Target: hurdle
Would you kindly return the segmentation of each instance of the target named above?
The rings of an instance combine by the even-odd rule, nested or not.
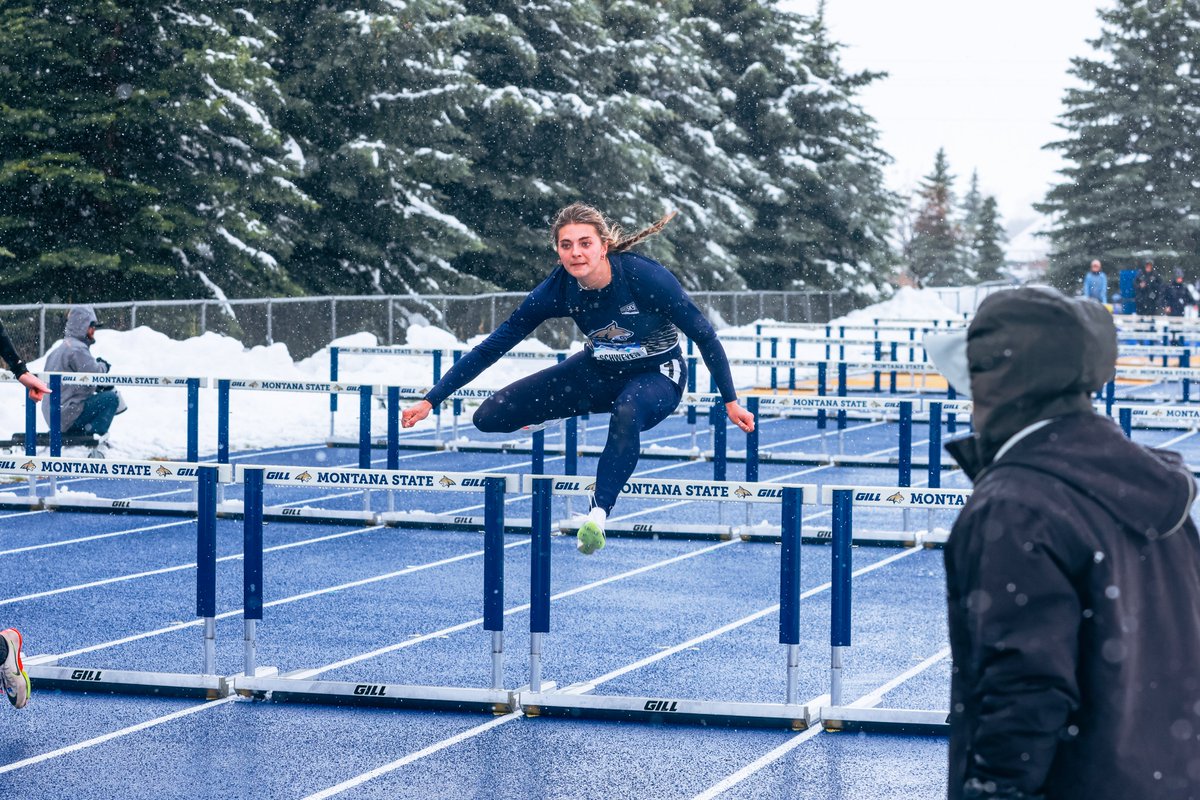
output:
[[[819,711],[824,729],[831,731],[874,730],[887,732],[947,735],[949,711],[877,708],[881,697],[867,696],[860,705],[844,703],[843,680],[847,650],[852,646],[851,608],[853,572],[852,565],[853,509],[855,505],[897,508],[927,508],[954,509],[962,507],[971,494],[968,490],[928,490],[899,487],[886,488],[876,487],[826,486],[821,493],[821,503],[833,506],[833,530],[832,591],[830,617],[830,701]],[[946,537],[930,535],[917,543],[923,546],[944,545]]]
[[[429,358],[431,362],[431,383],[415,394],[408,394],[419,391],[407,386],[401,397],[408,399],[420,399],[442,378],[444,362],[448,356],[455,363],[464,353],[464,349],[440,348],[422,348],[406,346],[331,346],[329,377],[330,383],[338,383],[340,374],[343,370],[342,357],[349,355],[364,355]],[[557,350],[539,351],[515,350],[505,354],[501,359],[548,360],[563,361],[571,351]],[[334,420],[338,407],[338,395],[334,391],[330,395],[330,428],[328,446],[352,446],[354,442],[336,437],[334,427]],[[470,394],[459,395],[449,398],[453,401],[453,421],[456,438],[458,417],[461,413],[463,400],[476,397]],[[433,409],[436,425],[434,437],[431,443],[438,446],[442,445],[442,406]]]
[[[524,476],[522,489],[534,497],[531,562],[530,677],[528,690],[518,696],[526,716],[591,717],[658,722],[779,727],[802,730],[812,723],[814,709],[797,701],[800,622],[799,611],[802,508],[817,498],[815,485],[755,484],[750,489],[735,482],[672,480],[630,481],[622,495],[639,498],[646,490],[656,495],[714,500],[782,504],[783,543],[780,561],[779,643],[786,646],[787,693],[783,703],[757,703],[676,698],[659,695],[634,697],[594,694],[595,684],[580,684],[554,690],[542,682],[544,636],[550,632],[551,536],[550,507],[553,494],[588,492],[577,480],[559,476]]]
[[[406,491],[483,493],[485,497],[483,575],[483,629],[491,635],[491,679],[489,688],[312,680],[318,672],[303,670],[278,676],[275,668],[260,668],[257,663],[257,623],[263,619],[263,585],[266,578],[263,566],[263,485],[292,485],[298,480],[306,486],[342,485],[341,481],[317,470],[311,481],[281,474],[288,468],[257,466],[238,466],[237,475],[246,488],[244,524],[244,551],[246,559],[243,587],[243,672],[232,679],[233,688],[240,696],[283,702],[297,702],[509,713],[517,707],[516,692],[503,688],[504,630],[504,493],[519,490],[518,476],[486,473],[398,472],[383,470],[350,470],[356,480],[389,485]]]
[[[1181,395],[1178,399],[1185,403],[1190,401],[1190,391],[1192,382],[1200,379],[1200,369],[1194,368],[1168,367],[1119,367],[1116,376],[1116,380],[1146,380],[1152,383],[1160,383],[1164,381],[1181,382]],[[1153,399],[1173,401],[1178,398],[1173,396],[1153,395]]]
[[[181,388],[186,389],[186,457],[182,463],[193,464],[199,462],[199,390],[208,386],[207,378],[152,375],[118,375],[106,373],[44,373],[52,392],[45,400],[50,404],[49,457],[61,458],[64,440],[61,430],[61,388],[70,385],[90,386],[105,385],[134,387]],[[58,492],[57,479],[66,476],[54,473],[44,476],[36,472],[26,472],[25,476],[29,484],[28,497],[11,500],[4,494],[0,494],[0,507],[32,507],[63,511],[84,510],[104,510],[115,513],[139,513],[173,515],[191,515],[196,513],[195,488],[189,501],[126,500],[95,497],[73,492],[63,493]],[[32,458],[36,455],[37,441],[42,437],[36,433],[36,403],[26,398],[26,434],[23,441],[25,456]],[[37,487],[39,477],[48,477],[49,494],[38,498]],[[78,472],[81,478],[87,472]]]
[[[49,476],[82,475],[98,478],[188,482],[198,485],[198,497],[195,510],[198,518],[197,546],[196,616],[202,620],[202,670],[197,674],[124,670],[62,665],[63,656],[50,655],[26,656],[27,671],[33,684],[39,688],[195,697],[214,699],[227,695],[229,690],[225,678],[216,674],[216,485],[231,478],[230,468],[191,462],[148,461],[123,461],[36,456],[31,457],[0,459],[0,474],[44,475]]]

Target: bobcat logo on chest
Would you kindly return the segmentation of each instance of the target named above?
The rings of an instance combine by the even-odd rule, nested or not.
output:
[[[633,336],[633,331],[620,327],[613,321],[603,328],[597,330],[589,333],[588,337],[594,341],[611,342],[620,342],[625,341]]]

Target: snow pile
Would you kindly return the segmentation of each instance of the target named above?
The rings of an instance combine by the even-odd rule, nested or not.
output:
[[[98,329],[92,353],[111,362],[113,374],[209,378],[210,386],[199,393],[200,456],[210,456],[216,452],[217,408],[215,381],[220,378],[320,381],[329,380],[330,353],[327,347],[296,363],[283,343],[247,348],[235,339],[212,332],[184,340],[174,340],[145,326],[128,331]],[[231,397],[230,447],[234,450],[293,446],[322,441],[330,434],[331,417],[328,394],[234,390]],[[181,387],[128,387],[119,388],[130,409],[115,419],[109,436],[110,459],[184,458],[186,452],[186,391]],[[427,388],[432,382],[432,359],[427,356],[393,356],[344,353],[339,358],[339,381]],[[842,318],[846,322],[880,319],[952,319],[956,316],[938,301],[935,293],[902,288],[892,299]],[[480,388],[496,388],[550,365],[549,359],[503,359],[470,384]],[[23,388],[13,382],[0,383],[0,438],[25,429]],[[458,342],[451,333],[434,327],[415,326],[408,329],[410,347],[468,350],[484,337]],[[357,437],[359,398],[344,393],[334,423],[335,436]],[[376,347],[379,341],[370,333],[355,333],[330,343],[339,347]],[[725,348],[731,357],[754,356],[753,342],[729,342]],[[757,381],[754,367],[735,367],[735,383],[742,387]],[[797,328],[769,328],[780,336],[817,336],[823,331]],[[529,352],[548,352],[546,345],[530,337],[516,349]],[[800,358],[823,358],[823,347],[814,344],[797,351]],[[372,427],[379,434],[386,432],[386,415],[376,407]],[[723,336],[755,333],[755,325],[721,330]],[[701,364],[698,385],[707,390],[707,374]],[[35,373],[44,368],[45,358],[29,363]],[[48,429],[38,408],[38,431]],[[847,336],[866,338],[864,332],[847,332]]]

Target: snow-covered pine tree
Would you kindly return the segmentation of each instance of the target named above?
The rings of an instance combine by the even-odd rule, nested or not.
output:
[[[975,245],[979,230],[983,200],[983,196],[979,188],[978,169],[973,169],[967,191],[963,197],[960,207],[964,266],[969,269],[978,272],[979,255]]]
[[[510,289],[528,289],[544,278],[556,261],[548,230],[553,215],[560,207],[578,200],[590,202],[626,226],[648,225],[664,213],[658,152],[648,137],[667,111],[661,104],[627,91],[630,63],[621,44],[612,38],[599,5],[593,0],[549,0],[534,4],[503,0],[464,0],[473,24],[460,52],[461,67],[484,88],[483,98],[464,110],[468,152],[472,162],[471,176],[443,187],[457,216],[479,234],[485,249],[462,255],[453,262],[457,268]]]
[[[939,148],[935,157],[933,171],[923,178],[916,195],[918,205],[912,226],[911,239],[907,242],[905,254],[910,272],[924,286],[956,284],[962,282],[972,282],[977,278],[973,272],[964,268],[962,257],[962,233],[956,219],[952,176],[944,148]]]
[[[690,0],[672,0],[653,4],[630,0],[612,0],[605,4],[605,22],[620,45],[622,61],[617,68],[615,89],[663,108],[645,136],[654,149],[656,184],[646,189],[666,207],[681,212],[665,231],[638,248],[671,266],[680,267],[675,273],[688,289],[741,289],[745,287],[732,249],[754,218],[744,196],[747,182],[743,163],[719,144],[721,138],[737,134],[731,122],[725,117],[718,94],[720,77],[701,49],[698,27],[706,26],[706,20],[690,16]],[[648,222],[644,219],[630,219],[632,225]]]
[[[1168,264],[1192,263],[1200,252],[1200,45],[1200,4],[1195,0],[1116,0],[1112,7],[1099,12],[1103,25],[1100,36],[1090,42],[1097,56],[1074,59],[1071,73],[1083,85],[1067,90],[1059,123],[1065,137],[1045,146],[1061,153],[1069,165],[1061,171],[1064,180],[1050,190],[1039,210],[1053,216],[1050,277],[1062,287],[1074,287],[1087,264],[1096,257],[1108,264],[1130,266],[1145,259]]]
[[[0,52],[0,96],[5,122],[0,131],[0,297],[9,303],[52,299],[94,301],[130,297],[196,296],[222,290],[231,294],[291,292],[295,288],[280,265],[290,246],[285,215],[309,201],[290,182],[294,170],[284,138],[271,121],[280,94],[259,54],[268,35],[249,14],[221,1],[194,12],[184,3],[62,0],[53,4],[5,6],[0,15],[7,42]]]
[[[764,289],[827,288],[874,294],[885,281],[893,260],[885,235],[891,224],[894,199],[883,187],[882,171],[888,157],[877,147],[873,122],[857,103],[856,92],[879,75],[871,73],[846,75],[837,57],[837,46],[829,41],[821,12],[812,18],[781,12],[775,5],[741,0],[698,0],[692,13],[708,22],[701,30],[706,54],[720,72],[725,113],[736,128],[719,138],[719,144],[747,163],[748,200],[756,222],[746,230],[735,251],[741,273],[752,287]]]
[[[302,233],[288,266],[296,281],[313,293],[448,293],[485,290],[488,286],[450,267],[451,260],[482,245],[471,226],[456,217],[440,187],[471,178],[468,140],[460,130],[465,108],[479,102],[478,89],[469,75],[463,74],[455,53],[467,28],[459,4],[443,0],[329,2],[325,0],[297,0],[286,4],[258,3],[258,13],[275,33],[271,61],[288,101],[283,120],[297,142],[304,173],[296,182],[320,205],[300,219]]]
[[[977,224],[971,246],[971,251],[975,259],[974,270],[978,281],[994,281],[1002,278],[1006,260],[1004,246],[1007,239],[1001,221],[995,196],[985,196],[980,205]]]

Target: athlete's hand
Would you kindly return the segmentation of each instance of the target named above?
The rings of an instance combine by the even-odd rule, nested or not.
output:
[[[407,428],[413,427],[417,423],[427,417],[432,412],[432,405],[426,400],[422,399],[402,411],[402,427]]]
[[[28,372],[24,372],[17,380],[28,388],[28,397],[36,402],[42,400],[45,395],[51,392],[50,387],[43,382],[35,374]]]
[[[755,427],[755,416],[747,410],[741,407],[737,401],[733,401],[725,404],[727,415],[730,420],[738,427],[746,433],[752,432]]]

